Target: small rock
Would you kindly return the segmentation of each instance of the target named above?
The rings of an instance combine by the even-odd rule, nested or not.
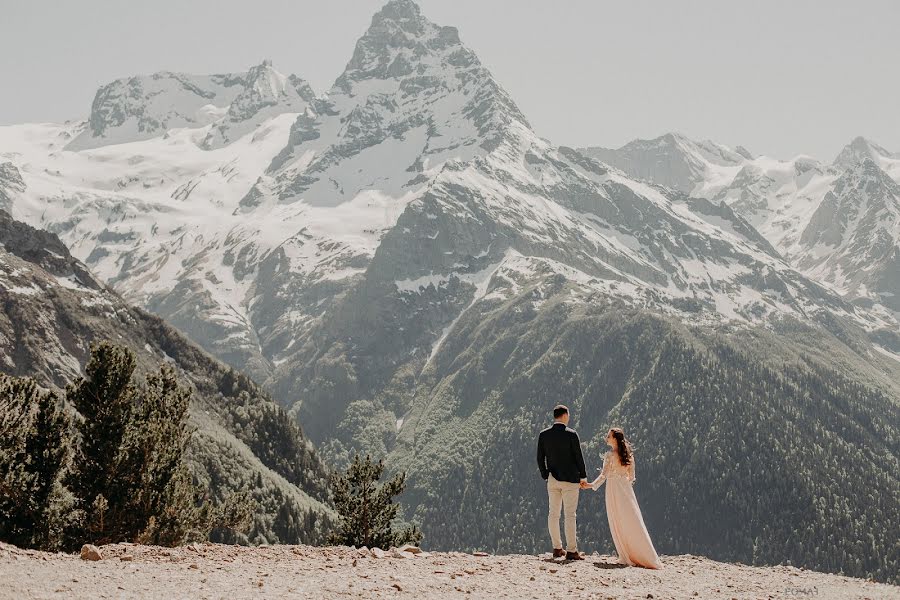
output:
[[[102,560],[102,554],[99,548],[91,544],[86,544],[82,546],[80,554],[81,559],[85,560],[96,561]]]
[[[530,576],[530,580],[529,578],[530,581],[535,581],[535,577],[534,576]]]
[[[120,561],[126,562],[133,561],[134,556],[127,554],[123,554],[125,555],[120,556]]]
[[[392,584],[392,587],[396,589],[398,591],[402,591],[402,586],[401,588],[400,584],[395,582],[395,583]]]
[[[472,553],[474,557],[475,556],[482,557],[490,556],[489,553],[481,551],[476,551]]]
[[[558,572],[558,569],[550,568],[549,571],[552,574],[554,574]]]
[[[374,558],[376,558],[380,559],[385,558],[389,556],[389,553],[384,551],[379,548],[372,548],[371,552]]]
[[[193,563],[189,565],[190,570],[191,569],[199,569],[199,565],[197,563]]]
[[[401,552],[405,552],[413,554],[419,554],[423,551],[418,547],[414,545],[410,544],[404,544],[397,550]]]

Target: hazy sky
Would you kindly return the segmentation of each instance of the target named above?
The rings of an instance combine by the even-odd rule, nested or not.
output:
[[[898,153],[900,146],[900,2],[893,0],[668,0],[652,1],[630,0],[420,0],[424,14],[439,24],[458,26],[463,42],[473,49],[515,99],[539,134],[558,144],[618,146],[635,137],[653,137],[672,130],[783,158],[803,153],[829,160],[855,135],[865,135]],[[87,118],[96,87],[115,78],[161,70],[201,73],[240,71],[269,57],[280,72],[292,72],[309,80],[318,93],[327,90],[351,56],[354,44],[383,2],[379,0],[155,0],[151,2],[112,0],[0,0],[0,124]]]

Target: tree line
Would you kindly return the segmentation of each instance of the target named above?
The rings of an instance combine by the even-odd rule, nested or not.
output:
[[[124,541],[170,546],[201,540],[237,541],[236,533],[252,528],[258,505],[249,492],[236,492],[219,502],[210,497],[208,488],[194,481],[184,457],[193,432],[188,422],[192,391],[179,383],[175,369],[165,364],[142,380],[135,375],[136,359],[131,350],[104,342],[93,347],[83,375],[70,383],[62,396],[41,388],[33,378],[0,375],[0,540],[19,546],[47,550],[73,550],[85,543],[104,544]],[[310,479],[316,497],[332,498],[338,517],[329,522],[329,543],[386,548],[422,540],[417,526],[396,526],[398,507],[392,500],[405,489],[405,474],[399,474],[379,485],[385,464],[357,456],[346,472],[330,472],[326,489],[297,467],[308,462],[312,448],[298,447],[297,437],[285,433],[287,425],[274,409],[263,415],[271,426],[265,428],[266,435],[247,439],[252,448],[293,481]],[[250,381],[231,371],[222,379],[223,394],[237,399],[229,409],[235,422],[247,419]],[[299,523],[287,504],[283,504],[272,525],[280,539],[293,539],[314,528],[314,523]]]
[[[84,374],[66,387],[63,397],[41,388],[32,378],[0,376],[0,539],[18,546],[51,550],[71,550],[85,543],[105,543],[125,541],[164,545],[174,545],[207,538],[214,528],[241,528],[247,526],[254,506],[245,494],[236,493],[223,502],[213,503],[205,490],[194,484],[183,458],[192,432],[187,421],[192,390],[179,384],[174,368],[165,365],[141,381],[135,376],[135,357],[129,350],[107,343],[94,346]]]

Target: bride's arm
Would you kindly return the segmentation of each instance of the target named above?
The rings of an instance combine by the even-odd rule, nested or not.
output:
[[[593,490],[597,490],[605,481],[608,475],[609,463],[607,456],[604,456],[603,468],[600,474],[594,481],[589,484]]]
[[[635,461],[633,455],[630,462],[628,466],[627,471],[628,479],[633,485],[636,479],[635,476]]]

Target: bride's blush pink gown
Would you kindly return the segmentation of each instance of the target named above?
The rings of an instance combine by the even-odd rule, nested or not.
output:
[[[596,491],[605,481],[606,485],[605,496],[609,526],[620,563],[635,566],[658,569],[662,566],[645,526],[637,500],[632,487],[635,480],[633,455],[629,466],[622,465],[616,452],[610,451],[605,455],[601,474],[590,486]]]

